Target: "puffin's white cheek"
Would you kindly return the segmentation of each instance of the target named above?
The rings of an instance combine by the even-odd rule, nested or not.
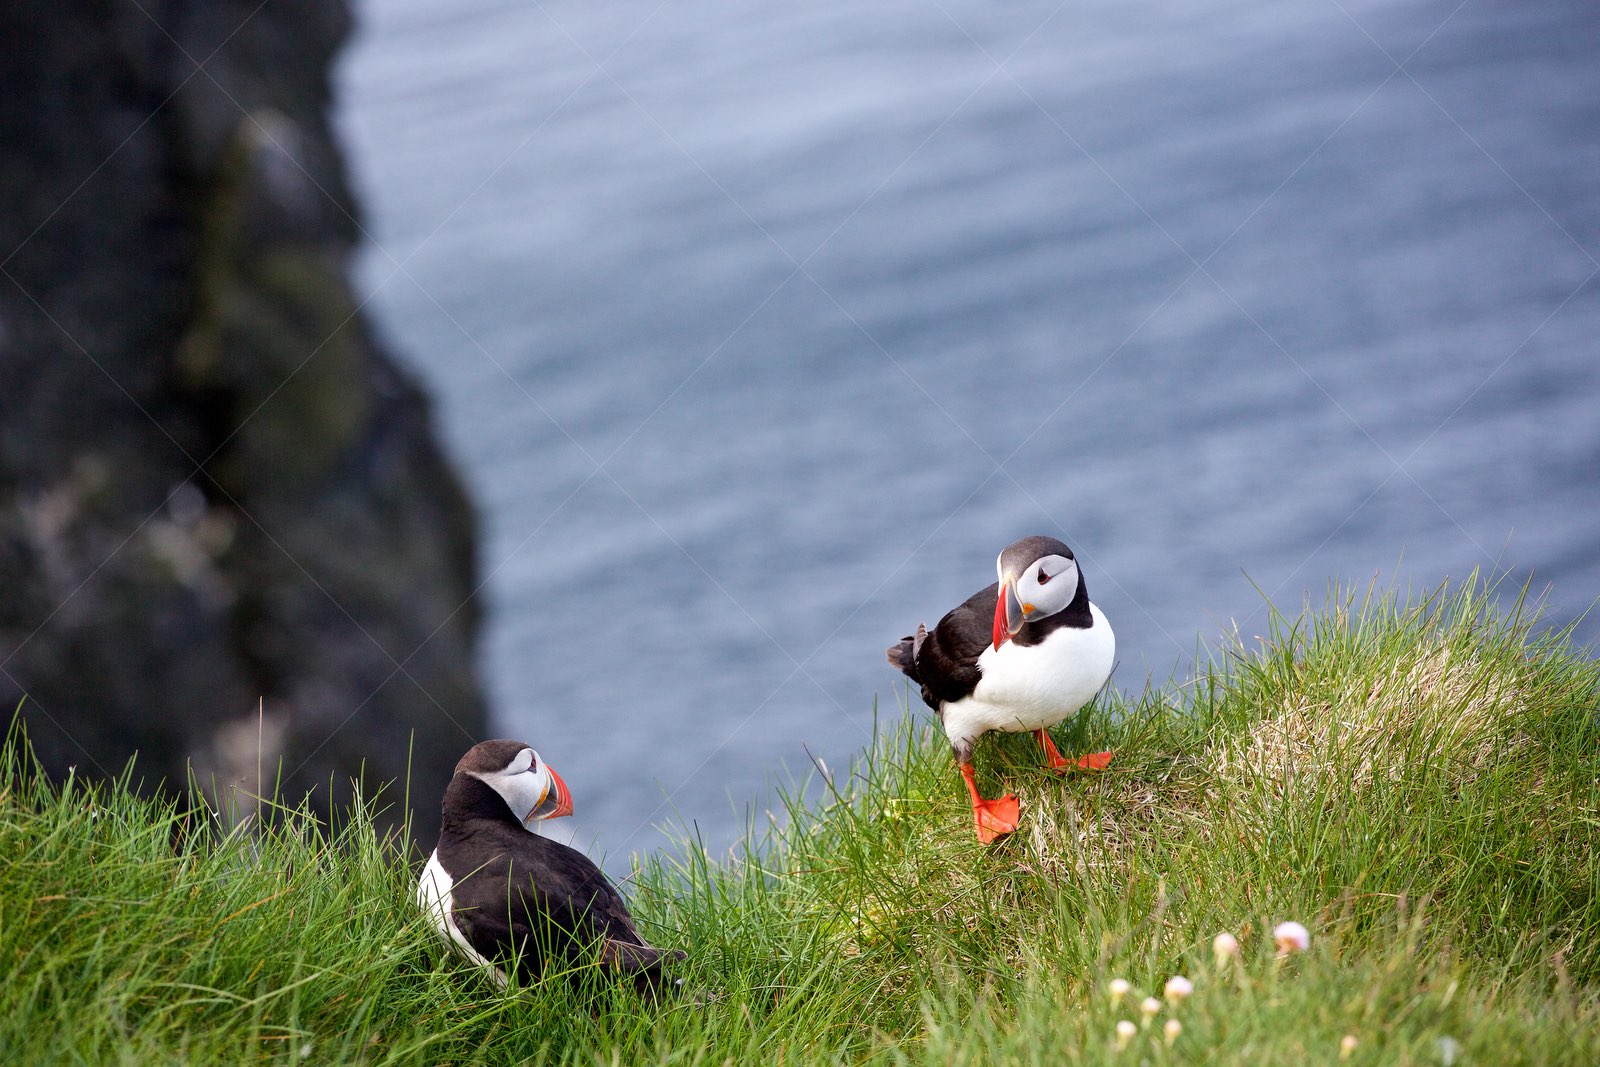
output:
[[[549,781],[548,774],[542,770],[535,774],[525,774],[520,777],[520,793],[515,813],[525,826],[530,826],[535,813],[549,791]]]
[[[515,798],[513,805],[515,813],[520,820],[525,820],[525,817],[531,806],[531,795],[532,775],[523,774],[518,776],[516,783]]]

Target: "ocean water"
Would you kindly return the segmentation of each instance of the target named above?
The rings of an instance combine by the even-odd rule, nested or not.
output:
[[[1135,691],[1188,669],[1200,641],[1262,632],[1268,601],[1291,611],[1339,581],[1425,588],[1481,568],[1544,596],[1549,618],[1600,638],[1590,606],[1600,589],[1600,10],[1587,0],[1503,6],[1430,0],[1009,3],[923,0],[778,6],[738,1],[366,0],[337,75],[338,123],[367,213],[359,271],[377,325],[436,396],[439,427],[481,506],[488,619],[482,658],[499,734],[530,740],[566,777],[578,807],[568,831],[613,868],[665,841],[660,823],[689,827],[720,851],[818,756],[839,770],[908,699],[882,649],[991,581],[998,549],[1026,533],[1052,533],[1073,546],[1120,642],[1115,686]]]

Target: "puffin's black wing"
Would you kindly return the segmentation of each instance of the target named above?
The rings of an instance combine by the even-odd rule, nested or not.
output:
[[[598,941],[601,962],[632,976],[640,993],[654,993],[663,984],[663,961],[686,959],[684,952],[664,952],[645,943],[637,932],[623,896],[585,854],[556,842],[537,837],[543,854],[536,879],[523,879],[522,905],[525,912],[535,917],[542,906],[556,927],[574,932],[576,953]]]
[[[572,909],[574,924],[585,921],[608,939],[620,939],[640,943],[631,916],[621,895],[594,862],[578,850],[536,835],[533,839],[540,845],[540,864],[535,874],[535,887],[543,896],[551,898],[557,914],[563,907]]]
[[[919,627],[919,634],[905,639],[887,651],[889,662],[921,685],[924,702],[937,711],[943,703],[957,701],[970,694],[982,676],[976,661],[992,640],[994,615],[998,600],[998,582],[978,592],[944,616],[930,633]]]
[[[533,978],[544,972],[549,962],[575,963],[598,942],[602,961],[635,975],[643,989],[657,986],[663,953],[645,944],[636,931],[623,898],[595,864],[578,851],[554,841],[512,829],[511,847],[498,852],[494,859],[453,889],[456,922],[475,949],[488,958],[502,957],[515,945],[524,977]]]

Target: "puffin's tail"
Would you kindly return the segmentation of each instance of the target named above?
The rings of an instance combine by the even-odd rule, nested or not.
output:
[[[678,950],[661,950],[645,945],[609,940],[602,947],[602,958],[631,974],[635,986],[640,994],[653,999],[664,993],[678,994],[682,992],[683,979],[674,979],[670,972],[671,965],[688,959],[686,953]]]
[[[673,976],[671,965],[687,960],[687,954],[679,950],[666,951],[654,950],[657,955],[654,961],[634,972],[633,981],[640,994],[653,999],[666,995],[681,996],[685,993],[685,979]]]
[[[916,658],[922,644],[927,638],[926,626],[919,624],[916,634],[904,638],[897,644],[886,649],[886,658],[890,665],[901,671],[914,681],[920,682],[916,669]]]

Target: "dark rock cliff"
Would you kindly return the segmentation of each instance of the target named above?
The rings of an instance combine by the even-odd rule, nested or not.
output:
[[[280,756],[286,796],[339,794],[358,770],[374,783],[403,776],[411,752],[422,832],[456,757],[483,734],[484,708],[472,661],[477,620],[473,513],[435,440],[425,396],[375,341],[347,281],[356,213],[328,123],[330,61],[350,26],[343,3],[281,0],[18,0],[0,7],[0,710],[22,703],[28,730],[48,768],[115,773],[135,751],[141,778],[181,783],[190,766],[203,785],[256,787],[258,762],[270,788]]]

